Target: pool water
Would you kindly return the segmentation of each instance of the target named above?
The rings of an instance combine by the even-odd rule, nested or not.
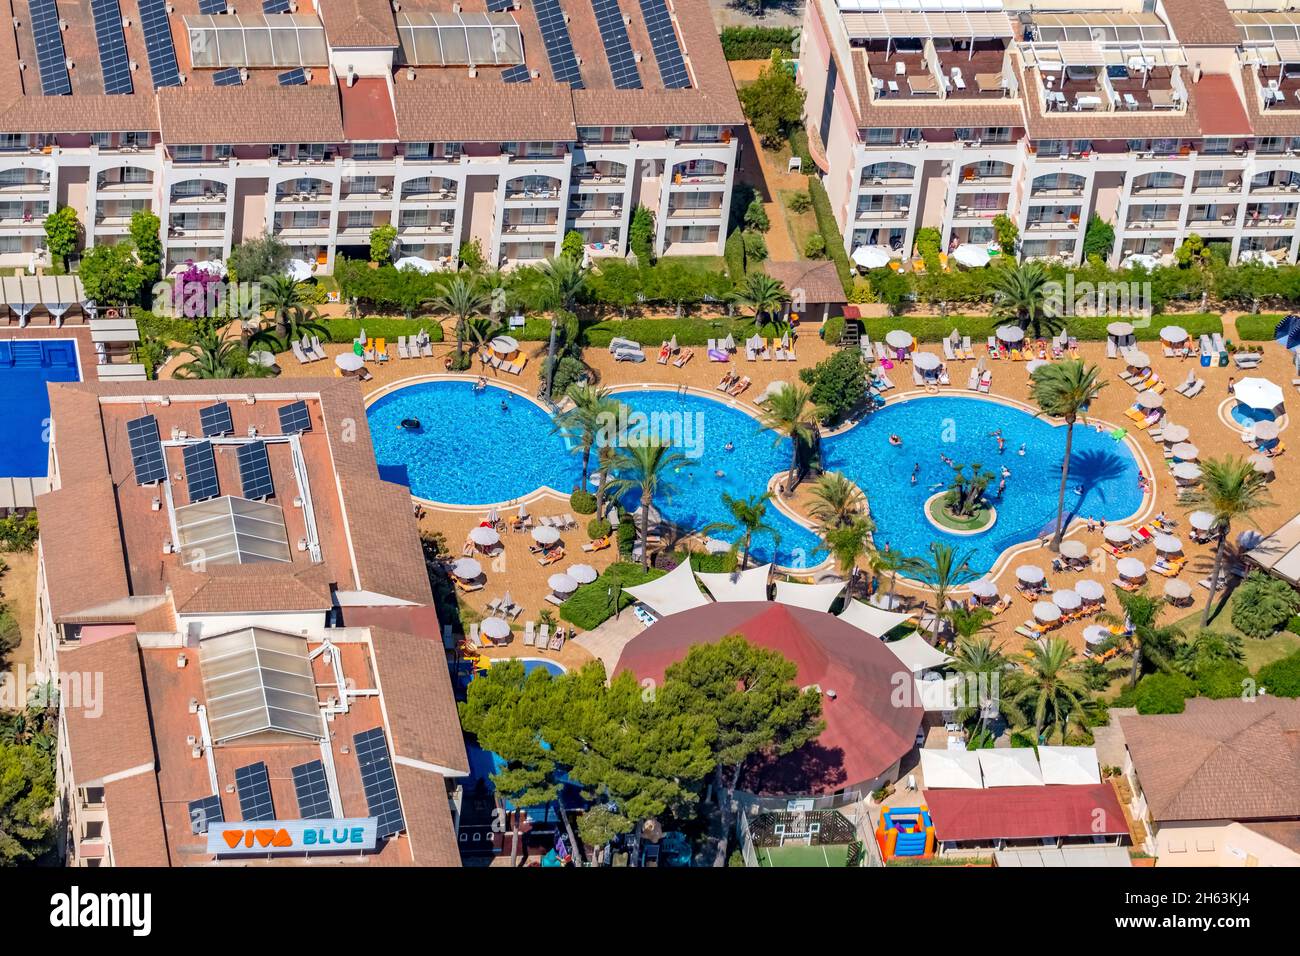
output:
[[[943,541],[963,553],[973,549],[972,566],[981,573],[989,568],[1003,550],[1054,528],[1066,429],[1013,407],[975,398],[937,396],[890,404],[855,428],[822,442],[826,468],[842,471],[866,492],[876,524],[875,545],[892,547],[907,555],[924,556],[931,541]],[[1082,424],[1075,427],[1066,505],[1067,517],[1121,520],[1136,512],[1141,504],[1137,461],[1125,444]],[[988,489],[998,516],[992,529],[977,535],[955,535],[936,528],[923,517],[924,501],[947,486],[954,473],[939,455],[968,466],[977,462],[996,476]],[[1002,499],[994,498],[1002,466],[1011,471]],[[991,433],[1000,428],[1007,446],[1001,454]],[[891,433],[904,439],[901,448],[888,443]],[[919,463],[916,484],[909,477]]]
[[[1235,403],[1230,412],[1232,418],[1236,423],[1244,428],[1249,428],[1259,421],[1274,421],[1277,417],[1274,411],[1266,409],[1254,409],[1242,403]]]
[[[58,339],[11,339],[0,342],[0,477],[36,478],[48,475],[48,425],[50,414],[49,398],[46,386],[51,382],[75,382],[80,380],[75,341]]]
[[[875,544],[923,557],[932,541],[943,541],[971,554],[972,567],[982,573],[1010,546],[1034,539],[1053,526],[1066,430],[1012,406],[971,397],[935,396],[890,404],[853,428],[822,441],[825,467],[845,473],[867,493],[876,526]],[[543,485],[567,492],[580,480],[580,459],[552,429],[549,415],[532,402],[496,386],[477,393],[468,382],[433,382],[404,387],[376,401],[369,409],[372,438],[384,476],[407,483],[415,495],[442,503],[487,505],[525,496]],[[681,467],[655,501],[665,519],[692,529],[731,520],[721,496],[746,497],[762,492],[773,475],[787,471],[792,446],[761,427],[752,415],[700,395],[636,388],[616,392],[616,396],[663,438],[667,429],[693,463]],[[1137,511],[1142,501],[1136,460],[1125,444],[1082,424],[1075,427],[1066,516],[1120,521]],[[966,465],[978,462],[997,475],[1004,465],[1010,472],[994,527],[976,536],[955,535],[938,529],[922,516],[925,500],[947,486],[953,474],[940,455]],[[780,534],[779,544],[767,533],[755,535],[751,548],[755,559],[797,568],[816,565],[826,557],[815,534],[771,505],[766,519]],[[417,433],[401,429],[403,418],[419,418],[424,426]],[[1001,429],[1007,448],[1000,455],[992,432]],[[714,531],[710,536],[733,541],[739,534]],[[889,445],[891,433],[903,437],[902,447]],[[636,507],[635,493],[623,504]],[[909,476],[919,464],[915,485]]]

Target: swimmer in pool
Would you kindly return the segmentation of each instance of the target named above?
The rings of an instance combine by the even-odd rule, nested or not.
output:
[[[889,437],[889,443],[893,446],[897,447],[902,446],[903,442],[900,436],[896,434],[891,434]]]
[[[724,451],[728,452],[732,452],[735,448],[734,443],[728,441],[724,447]]]
[[[506,401],[502,400],[500,404],[500,410],[503,412],[509,412],[509,407]]]
[[[720,469],[715,470],[715,477],[720,479],[725,477],[725,473]]]
[[[1019,448],[1017,454],[1020,456],[1024,456],[1026,453],[1026,445],[1022,444]]]

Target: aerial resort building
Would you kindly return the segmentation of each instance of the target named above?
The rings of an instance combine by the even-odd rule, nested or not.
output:
[[[298,380],[291,389],[272,381],[52,384],[51,490],[36,500],[40,521],[36,668],[60,689],[58,782],[66,856],[71,865],[193,865],[235,861],[457,865],[455,779],[468,773],[443,642],[408,496],[378,477],[359,393],[344,381]]]

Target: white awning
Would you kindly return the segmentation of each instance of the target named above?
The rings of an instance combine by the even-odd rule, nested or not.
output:
[[[20,311],[25,307],[28,312],[37,305],[43,305],[49,310],[62,314],[71,304],[82,302],[85,296],[83,285],[78,276],[57,276],[9,275],[0,280],[0,306],[9,305]]]
[[[1043,785],[1044,781],[1034,750],[1029,748],[1006,748],[1004,749],[982,749],[977,751],[984,780],[985,787],[1028,786]]]
[[[885,645],[910,672],[917,673],[946,665],[952,658],[931,645],[918,632],[898,641],[890,642]]]
[[[880,637],[911,618],[912,613],[896,612],[882,609],[853,598],[838,616],[841,619],[874,637]]]
[[[946,678],[926,680],[914,679],[917,701],[926,712],[951,712],[957,710],[957,691],[959,679],[955,674]]]
[[[1010,19],[1005,13],[973,11],[942,11],[908,12],[900,10],[883,10],[878,12],[843,13],[841,17],[848,35],[851,39],[900,38],[947,38],[1010,39],[1014,35]]]
[[[683,562],[678,567],[659,578],[641,585],[622,589],[638,601],[647,605],[661,618],[708,604],[710,600],[700,591],[688,562]]]
[[[1300,583],[1300,514],[1260,541],[1258,545],[1247,553],[1247,557],[1257,565],[1293,583]]]
[[[828,613],[833,602],[844,588],[845,582],[834,582],[826,584],[801,584],[786,582],[777,582],[775,601],[789,605]]]
[[[716,601],[723,602],[752,601],[766,601],[768,580],[772,564],[751,568],[743,572],[719,573],[697,573],[698,578]]]
[[[1095,748],[1070,746],[1038,746],[1038,754],[1043,784],[1099,784],[1101,780],[1099,764]]]
[[[943,749],[921,749],[920,762],[925,789],[983,789],[978,751]]]

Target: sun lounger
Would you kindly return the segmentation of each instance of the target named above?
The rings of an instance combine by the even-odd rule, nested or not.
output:
[[[382,338],[375,339],[375,350],[376,360],[380,362],[388,361],[390,357],[387,351],[386,343],[386,339]]]
[[[968,377],[967,388],[969,390],[974,391],[978,390],[980,378],[980,374],[977,368],[972,368]]]
[[[949,361],[956,361],[957,359],[956,355],[954,354],[952,341],[948,338],[945,338],[941,341],[945,359]]]
[[[571,529],[577,527],[577,522],[571,513],[566,513],[561,516],[563,527],[567,529]]]
[[[751,384],[751,379],[747,376],[742,378],[737,382],[728,390],[728,394],[734,397],[737,397],[747,390]]]
[[[914,384],[918,386],[925,386],[926,382],[919,369],[917,369],[913,364],[912,371]]]
[[[610,340],[609,350],[612,355],[622,349],[636,350],[640,351],[642,347],[640,343],[617,336]]]
[[[627,361],[638,363],[645,361],[645,355],[643,350],[626,347],[614,352],[614,356],[615,360],[620,362]]]
[[[668,364],[671,357],[672,351],[670,344],[666,341],[661,344],[657,359],[657,364],[664,365]]]
[[[610,546],[610,538],[608,536],[594,540],[588,543],[584,543],[581,547],[584,552],[593,552],[603,550]]]
[[[979,386],[978,391],[982,393],[989,393],[990,391],[992,379],[992,373],[989,371],[985,371],[981,379]]]
[[[421,330],[420,347],[420,353],[422,357],[432,357],[433,351],[432,340],[424,330]]]
[[[551,639],[548,645],[548,649],[552,651],[561,651],[565,642],[565,638],[562,632],[558,628],[556,633]]]
[[[677,359],[673,361],[673,365],[678,368],[683,368],[690,360],[693,356],[693,350],[688,348],[683,350]]]
[[[883,343],[878,341],[874,345],[877,362],[878,361],[883,361],[888,357]]]
[[[409,359],[411,356],[407,343],[407,339],[404,335],[399,337],[397,346],[398,352],[399,359]]]
[[[469,583],[456,579],[456,586],[458,590],[464,593],[469,593],[481,590],[486,586],[482,583]]]
[[[539,564],[543,566],[547,566],[555,563],[563,559],[565,555],[565,550],[561,547],[556,547],[549,551],[544,551],[538,559]]]
[[[1193,398],[1200,394],[1206,386],[1204,379],[1200,379],[1198,378],[1191,388],[1184,393],[1186,397]]]
[[[961,350],[965,359],[968,360],[972,360],[975,358],[975,354],[972,345],[970,336],[963,336],[961,344]]]
[[[544,649],[548,646],[550,628],[548,624],[544,623],[539,625],[536,638],[536,647],[540,649]]]
[[[535,623],[531,620],[526,622],[524,638],[523,642],[525,646],[531,647],[534,646],[536,637],[535,630]]]
[[[559,596],[554,593],[548,593],[545,598],[546,601],[556,606],[562,606],[565,602],[565,598]]]
[[[300,342],[295,341],[291,343],[292,354],[301,364],[309,364],[312,360],[304,352]]]

